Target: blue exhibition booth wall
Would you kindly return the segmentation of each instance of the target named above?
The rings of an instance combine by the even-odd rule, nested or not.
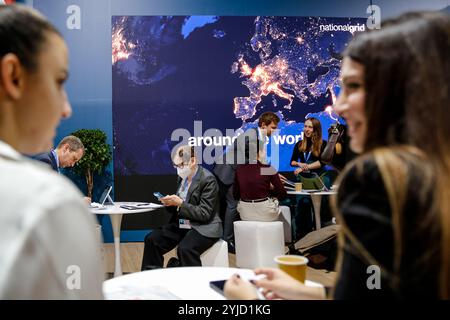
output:
[[[152,147],[138,141],[147,141],[147,132],[158,132],[170,122],[163,118],[145,121],[150,115],[143,115],[142,119],[132,120],[141,113],[132,108],[141,104],[155,108],[161,98],[135,95],[144,94],[143,83],[152,83],[165,77],[169,79],[171,69],[166,67],[166,75],[157,74],[137,81],[135,76],[124,80],[122,71],[132,72],[133,64],[118,64],[114,59],[112,34],[123,21],[121,17],[134,16],[134,26],[140,23],[167,28],[168,22],[176,24],[178,20],[199,22],[199,18],[189,20],[188,16],[206,16],[204,24],[217,22],[217,17],[226,17],[225,21],[234,21],[229,17],[288,17],[318,17],[334,19],[350,19],[354,22],[363,23],[369,16],[367,9],[371,3],[379,7],[382,20],[410,10],[449,10],[449,1],[437,0],[423,1],[417,0],[377,1],[361,0],[311,1],[289,0],[270,1],[252,0],[163,0],[36,0],[27,2],[47,16],[57,27],[66,39],[70,54],[70,77],[66,87],[73,110],[73,117],[61,122],[55,142],[74,131],[84,128],[102,130],[107,134],[108,142],[113,148],[114,159],[103,175],[94,177],[95,185],[93,199],[97,201],[106,185],[114,185],[114,200],[155,201],[151,195],[153,191],[170,192],[176,176],[163,168],[154,171],[163,153],[150,155],[149,168],[139,166],[139,161],[147,154],[139,146]],[[164,212],[156,214],[124,219],[121,237],[122,241],[143,241],[144,235],[167,219]],[[158,54],[172,57],[168,43],[176,44],[177,38],[164,36],[166,51],[153,52],[155,61],[163,59]],[[113,242],[109,218],[100,216],[105,242]],[[69,170],[65,173],[77,184],[83,193],[86,189],[84,181]],[[176,123],[178,114],[191,120],[189,111],[184,111],[180,105],[174,104],[180,109],[171,116]],[[128,135],[124,133],[129,125],[130,129],[140,128],[142,135]],[[216,39],[226,36],[225,30],[218,28],[212,30]],[[119,108],[130,108],[128,123],[127,112],[118,112]],[[273,104],[286,103],[276,97],[272,97]],[[129,87],[121,96],[121,83]],[[294,93],[290,91],[285,94],[288,99]],[[165,152],[169,144],[158,149]],[[133,153],[136,158],[130,159],[127,155]],[[215,110],[206,117],[214,117]],[[235,21],[246,21],[236,18]]]

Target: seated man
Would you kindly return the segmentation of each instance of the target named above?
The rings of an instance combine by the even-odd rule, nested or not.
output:
[[[173,158],[173,162],[179,176],[176,195],[170,195],[159,199],[166,206],[168,211],[172,216],[169,222],[146,236],[142,265],[142,270],[163,266],[163,255],[178,245],[177,252],[180,266],[201,266],[200,255],[218,241],[222,234],[222,225],[219,215],[218,185],[214,176],[207,170],[198,165],[194,152],[194,147],[182,146],[176,152]]]
[[[67,136],[61,140],[56,149],[52,150],[49,152],[38,154],[31,158],[41,161],[50,165],[53,170],[59,172],[60,168],[72,167],[83,157],[84,153],[84,148],[83,144],[79,138],[74,136]]]
[[[59,168],[64,168],[73,167],[83,157],[85,149],[83,144],[79,138],[75,136],[70,135],[63,138],[58,145],[56,149],[54,149],[49,152],[41,153],[30,157],[33,159],[41,161],[49,165],[54,171],[59,172]],[[91,198],[87,197],[83,197],[84,201],[89,205],[91,202]]]

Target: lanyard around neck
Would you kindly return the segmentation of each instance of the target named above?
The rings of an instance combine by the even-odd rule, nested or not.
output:
[[[306,163],[309,159],[311,155],[311,151],[307,152],[304,152],[304,155],[305,161]]]

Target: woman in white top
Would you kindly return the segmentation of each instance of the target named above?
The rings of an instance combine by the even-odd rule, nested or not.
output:
[[[94,220],[83,201],[82,196],[70,182],[39,163],[26,159],[20,155],[43,152],[50,149],[56,128],[61,118],[69,116],[71,111],[63,84],[68,75],[68,51],[62,36],[45,18],[32,9],[14,5],[8,6],[0,5],[0,196],[0,299],[102,299],[101,287],[103,276],[98,239],[96,235]]]

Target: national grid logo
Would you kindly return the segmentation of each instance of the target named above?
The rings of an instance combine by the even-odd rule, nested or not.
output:
[[[365,25],[366,24],[359,24],[355,25],[345,24],[344,25],[340,24],[324,24],[320,25],[320,31],[323,32],[335,32],[340,31],[349,32],[353,34],[355,31],[361,32],[366,30]]]

